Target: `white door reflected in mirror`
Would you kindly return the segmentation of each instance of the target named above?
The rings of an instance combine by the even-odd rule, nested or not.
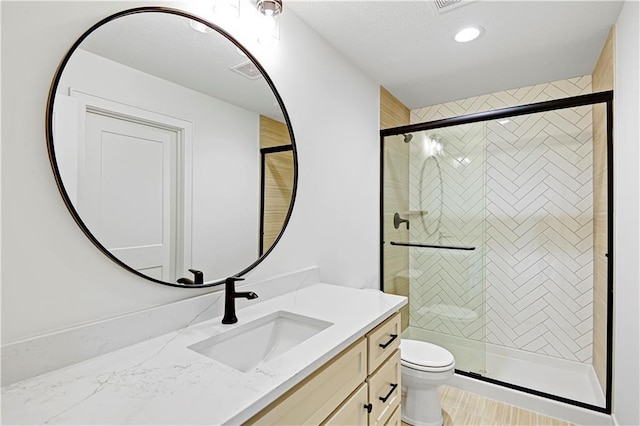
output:
[[[177,200],[179,196],[176,191],[183,186],[178,183],[176,150],[177,140],[176,133],[170,130],[141,123],[89,112],[86,116],[86,150],[84,170],[78,206],[79,213],[94,227],[92,231],[111,253],[136,270],[159,280],[168,281],[174,278],[176,266],[176,257],[172,250],[178,248]]]

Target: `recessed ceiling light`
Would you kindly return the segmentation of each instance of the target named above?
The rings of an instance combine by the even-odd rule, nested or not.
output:
[[[454,38],[458,42],[463,43],[468,42],[474,40],[480,36],[483,32],[483,28],[478,26],[470,26],[458,31]]]

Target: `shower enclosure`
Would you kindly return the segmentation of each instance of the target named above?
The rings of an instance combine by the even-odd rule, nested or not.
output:
[[[381,286],[384,291],[409,297],[409,303],[403,312],[403,337],[431,342],[447,348],[456,358],[456,373],[602,412],[610,413],[611,367],[612,264],[612,95],[611,91],[381,130]]]

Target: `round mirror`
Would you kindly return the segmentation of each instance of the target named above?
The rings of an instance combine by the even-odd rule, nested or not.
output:
[[[176,286],[208,286],[220,284],[227,276],[242,276],[261,262],[279,240],[289,220],[295,198],[297,179],[297,158],[294,138],[287,111],[270,77],[250,53],[231,36],[214,25],[180,10],[155,7],[145,7],[124,11],[105,18],[83,34],[64,57],[54,77],[47,107],[47,144],[55,178],[66,205],[81,229],[109,258],[130,271],[155,282]]]

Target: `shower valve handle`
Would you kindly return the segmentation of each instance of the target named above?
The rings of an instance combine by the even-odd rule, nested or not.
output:
[[[408,231],[409,227],[409,221],[408,219],[404,219],[400,217],[399,213],[396,212],[394,215],[393,220],[393,222],[395,229],[399,229],[399,228],[402,223],[406,223],[407,229]]]

